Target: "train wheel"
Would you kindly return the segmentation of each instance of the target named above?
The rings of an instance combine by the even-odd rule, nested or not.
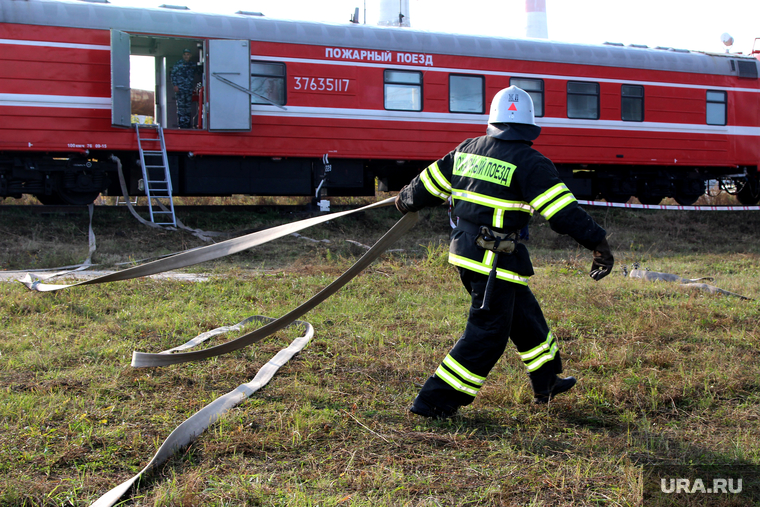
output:
[[[684,206],[688,206],[694,204],[699,198],[702,194],[697,195],[689,194],[676,194],[673,199],[679,204]]]
[[[641,204],[648,205],[657,205],[661,203],[662,198],[657,196],[645,195],[643,195],[638,197],[638,199]]]
[[[87,205],[93,203],[100,194],[100,191],[78,192],[58,189],[57,195],[63,202],[63,204],[72,205]]]
[[[87,205],[93,203],[96,198],[100,195],[100,192],[79,192],[62,190],[58,189],[55,193],[48,195],[34,195],[43,205]]]
[[[757,204],[760,199],[760,182],[755,179],[748,179],[737,193],[736,196],[739,202],[744,205],[752,205]]]
[[[602,196],[607,202],[616,203],[627,203],[630,198],[632,197],[631,194],[603,194]]]
[[[36,194],[35,196],[41,204],[46,205],[61,205],[65,204],[57,195],[53,194],[52,195]]]

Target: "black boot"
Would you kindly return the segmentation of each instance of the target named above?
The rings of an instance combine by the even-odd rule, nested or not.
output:
[[[455,416],[458,408],[444,407],[439,407],[429,403],[417,396],[409,410],[411,412],[418,415],[434,419],[447,419]]]
[[[534,403],[539,404],[545,404],[552,400],[557,395],[565,392],[571,389],[575,385],[577,381],[575,377],[570,376],[565,378],[556,377],[556,380],[551,388],[549,389],[538,391],[534,391]]]

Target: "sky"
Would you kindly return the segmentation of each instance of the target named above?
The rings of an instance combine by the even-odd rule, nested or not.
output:
[[[546,0],[548,39],[557,41],[586,44],[601,44],[605,42],[637,44],[722,53],[727,50],[720,38],[724,32],[730,34],[735,41],[730,51],[750,54],[756,37],[760,38],[760,0],[728,0],[708,2],[704,0]],[[526,21],[525,0],[463,0],[458,3],[444,0],[409,0],[409,21],[413,29],[489,36],[524,37]],[[239,10],[262,13],[272,18],[316,21],[346,24],[357,6],[360,11],[360,22],[376,25],[379,15],[379,0],[108,0],[111,4],[144,7],[157,7],[162,4],[188,6],[192,11],[231,14]],[[754,48],[760,50],[760,39]]]

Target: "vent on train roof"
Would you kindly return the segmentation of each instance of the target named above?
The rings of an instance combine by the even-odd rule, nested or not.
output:
[[[647,45],[635,44],[629,44],[628,47],[639,48],[648,48],[648,46]]]
[[[738,76],[744,78],[749,78],[758,79],[758,69],[756,61],[749,61],[737,60],[738,68]]]
[[[263,13],[259,12],[244,11],[240,10],[242,11],[237,11],[236,14],[241,15],[252,16],[263,17],[264,15]]]
[[[163,4],[158,7],[160,8],[172,9],[179,10],[190,10],[189,7],[185,6],[170,5],[166,4]]]
[[[624,45],[623,43],[613,42],[605,42],[602,44],[606,45],[623,47]]]

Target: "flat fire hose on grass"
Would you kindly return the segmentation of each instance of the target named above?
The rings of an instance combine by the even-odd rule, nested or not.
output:
[[[645,270],[634,268],[629,272],[624,266],[624,275],[630,278],[634,278],[641,279],[652,282],[673,282],[678,283],[682,287],[698,289],[716,294],[724,294],[722,295],[737,297],[743,300],[753,300],[751,298],[719,288],[715,286],[702,282],[703,280],[712,281],[712,277],[704,277],[692,279],[686,279],[674,274]]]
[[[313,336],[314,330],[311,324],[299,321],[293,323],[305,326],[305,334],[291,342],[287,348],[281,350],[259,370],[253,379],[211,402],[179,425],[167,438],[150,461],[139,473],[115,487],[99,498],[91,507],[110,507],[117,503],[128,490],[145,475],[169,459],[177,450],[185,447],[191,443],[210,426],[216,422],[223,414],[244,401],[260,388],[266,385],[278,370],[282,366],[305,347]],[[237,327],[253,320],[275,320],[269,317],[253,316],[232,327]],[[186,345],[193,346],[201,341],[201,335],[194,339]]]
[[[319,224],[358,212],[393,205],[395,198],[392,197],[361,208],[328,214],[292,223],[274,227],[214,244],[182,252],[175,255],[92,279],[69,285],[45,284],[39,279],[28,274],[20,281],[30,289],[43,292],[60,290],[76,286],[93,284],[132,279],[190,266],[236,253]]]
[[[416,223],[419,217],[418,213],[407,213],[368,251],[350,268],[317,294],[294,310],[262,327],[236,339],[214,347],[194,352],[167,354],[151,354],[134,351],[132,359],[132,367],[147,367],[162,366],[204,359],[228,353],[256,342],[284,328],[294,322],[301,316],[318,305],[341,288],[363,270]]]
[[[229,328],[218,328],[200,335],[183,345],[155,354],[133,351],[132,367],[154,367],[205,359],[234,351],[256,342],[290,325],[297,324],[306,327],[305,335],[296,339],[259,370],[252,381],[239,387],[214,401],[189,418],[173,431],[145,468],[133,477],[114,488],[98,499],[93,505],[99,507],[111,507],[145,474],[167,460],[179,449],[189,444],[227,411],[243,401],[268,382],[280,367],[307,344],[314,333],[312,325],[296,320],[301,316],[318,305],[345,285],[376,259],[405,233],[415,225],[419,218],[418,213],[407,213],[363,255],[360,259],[338,278],[310,299],[292,311],[277,319],[259,316],[251,317]],[[233,254],[320,223],[361,211],[392,205],[395,199],[391,198],[358,209],[330,214],[276,227],[213,245],[195,249],[129,269],[70,285],[44,284],[28,275],[22,282],[30,289],[42,292],[62,290],[75,286],[104,283],[141,277],[187,266]],[[221,345],[198,351],[174,353],[197,345],[212,336],[239,327],[252,320],[269,321],[267,325]]]

